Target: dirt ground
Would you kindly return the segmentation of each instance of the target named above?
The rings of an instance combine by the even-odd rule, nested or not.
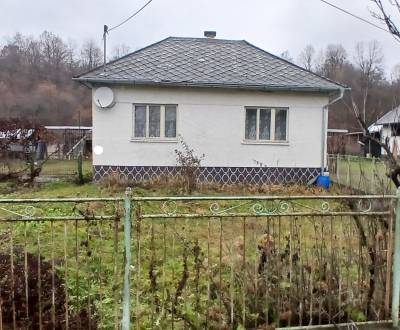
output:
[[[66,325],[66,298],[65,289],[63,281],[55,272],[53,277],[53,270],[51,262],[47,261],[42,257],[27,252],[26,258],[21,248],[17,248],[14,252],[13,261],[9,254],[0,253],[0,295],[1,313],[3,329],[13,329],[13,320],[15,317],[16,329],[38,329],[40,322],[43,330],[50,329],[64,329]],[[72,314],[68,311],[69,329],[87,329],[89,324],[89,317],[84,309],[78,313]],[[91,320],[91,328],[96,329],[95,321]],[[54,304],[53,301],[53,289],[54,291]]]

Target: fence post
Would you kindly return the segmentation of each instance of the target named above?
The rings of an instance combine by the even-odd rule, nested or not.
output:
[[[132,205],[131,196],[131,189],[127,188],[125,192],[124,205],[124,239],[125,261],[124,281],[123,294],[123,309],[122,326],[122,330],[130,330],[130,279],[131,257],[131,209]]]
[[[79,153],[77,160],[78,178],[78,182],[79,184],[83,184],[84,183],[83,172],[83,157],[82,153]]]
[[[341,155],[337,154],[336,161],[336,176],[337,184],[340,184],[340,171],[339,173],[340,169],[339,170],[340,162],[340,156]]]
[[[375,178],[376,168],[376,164],[375,157],[372,157],[372,164],[371,169],[372,167],[371,180],[371,189],[370,193],[373,193],[375,190]]]
[[[394,246],[393,268],[392,301],[392,308],[391,312],[393,327],[398,327],[399,321],[399,311],[400,289],[400,189],[398,189],[396,195],[396,208],[395,212],[396,214],[395,231],[394,235],[395,239]]]

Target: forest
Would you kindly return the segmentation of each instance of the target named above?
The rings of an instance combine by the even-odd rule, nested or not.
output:
[[[23,35],[18,33],[8,38],[0,46],[0,116],[4,118],[22,117],[39,122],[44,125],[91,125],[91,108],[90,89],[72,80],[72,76],[100,65],[103,60],[102,50],[94,40],[87,40],[81,47],[77,47],[75,42],[64,40],[59,36],[49,31],[45,31],[37,37]],[[311,45],[306,45],[297,58],[292,58],[289,51],[283,52],[281,56],[309,70],[350,87],[352,92],[347,92],[344,100],[331,107],[329,122],[330,128],[345,128],[352,131],[360,129],[354,114],[353,104],[357,105],[362,117],[368,125],[400,103],[400,64],[385,73],[384,66],[384,54],[378,41],[372,40],[368,42],[359,42],[354,45],[354,49],[345,49],[341,44],[330,44],[324,49],[316,49]],[[113,49],[108,59],[115,59],[129,52],[129,47],[123,44]]]
[[[0,46],[0,116],[7,118],[23,117],[31,121],[38,122],[43,125],[91,125],[91,108],[90,89],[72,80],[73,76],[98,66],[103,60],[103,53],[94,40],[87,40],[79,49],[73,41],[68,42],[52,32],[45,31],[38,37],[27,36],[17,33]],[[113,58],[120,57],[129,51],[128,46],[122,45],[113,49]]]

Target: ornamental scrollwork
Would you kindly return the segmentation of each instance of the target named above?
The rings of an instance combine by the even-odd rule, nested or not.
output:
[[[360,199],[358,202],[358,209],[360,212],[365,213],[370,212],[372,209],[372,204],[371,200],[367,199]]]
[[[31,205],[28,205],[24,207],[22,211],[17,211],[9,209],[2,207],[0,207],[0,210],[7,212],[7,213],[15,215],[19,217],[27,219],[31,218],[35,215],[36,211],[36,209],[35,207]]]
[[[176,201],[172,201],[174,200],[170,201],[166,201],[162,204],[161,208],[164,214],[169,216],[173,216],[176,215],[177,211],[177,205]]]
[[[290,204],[286,201],[279,201],[281,202],[268,203],[264,203],[258,202],[253,204],[251,208],[251,210],[254,214],[259,215],[266,215],[283,214],[288,213],[290,209]]]

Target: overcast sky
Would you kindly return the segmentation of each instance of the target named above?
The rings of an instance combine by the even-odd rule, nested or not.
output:
[[[234,39],[244,39],[266,50],[278,55],[287,49],[295,60],[305,45],[311,44],[317,49],[325,47],[328,43],[340,43],[350,52],[358,41],[378,40],[384,48],[386,71],[390,71],[394,65],[400,63],[400,45],[388,34],[357,20],[330,7],[318,0],[154,0],[140,14],[127,23],[111,32],[109,36],[110,50],[116,45],[123,43],[129,46],[132,51],[169,36],[180,36],[201,37],[204,30],[217,30],[217,38]],[[94,38],[100,43],[104,23],[111,27],[119,23],[148,1],[145,0],[0,0],[0,35],[3,42],[7,36],[20,32],[27,35],[38,35],[44,30],[52,31],[67,40],[75,40],[79,46],[85,39]],[[378,24],[371,16],[369,10],[374,8],[370,0],[331,0],[329,1]]]

